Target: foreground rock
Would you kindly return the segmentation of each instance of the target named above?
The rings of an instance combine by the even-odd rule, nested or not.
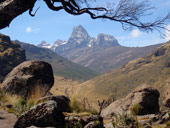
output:
[[[24,98],[28,97],[29,95],[37,93],[43,96],[50,90],[54,83],[54,80],[53,73],[51,65],[45,62],[41,61],[26,61],[24,62],[13,69],[7,76],[2,84],[2,87],[3,91],[8,93],[12,95],[15,94],[15,95],[19,95]]]
[[[142,85],[137,88],[125,98],[118,100],[114,102],[104,109],[102,110],[101,115],[103,117],[108,117],[114,115],[116,113],[129,113],[133,110],[138,112],[135,114],[141,115],[150,114],[159,112],[159,107],[158,100],[160,95],[158,91],[157,90],[152,88],[147,85]]]
[[[65,128],[65,117],[62,112],[58,110],[58,106],[56,102],[54,101],[48,101],[48,102],[37,105],[27,112],[19,117],[19,118],[14,127],[15,128],[21,128],[33,126],[42,127],[50,127]]]
[[[0,128],[13,128],[15,123],[16,123],[17,119],[17,117],[13,114],[11,114],[3,110],[0,110]]]
[[[74,127],[79,128],[101,128],[105,127],[103,125],[103,118],[101,116],[97,115],[91,115],[89,116],[81,116],[83,117],[77,116],[69,116],[65,118],[66,126],[68,128],[76,128]]]
[[[70,105],[69,107],[70,101],[70,99],[65,96],[60,95],[62,96],[54,96],[52,95],[50,96],[43,97],[38,100],[36,104],[37,104],[47,101],[51,101],[51,100],[56,102],[57,104],[57,110],[63,112],[71,112]]]
[[[164,101],[163,102],[166,107],[170,108],[170,78],[167,82],[165,89],[164,96]]]

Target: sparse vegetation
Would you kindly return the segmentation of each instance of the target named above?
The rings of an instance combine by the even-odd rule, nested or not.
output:
[[[141,111],[143,107],[139,104],[135,104],[131,106],[133,107],[130,108],[130,110],[133,116],[134,115],[138,115],[140,111]]]
[[[113,102],[116,101],[117,94],[117,90],[115,90],[114,93],[113,93],[105,100],[100,101],[98,100],[99,111],[99,115],[101,113],[102,109],[106,108],[108,106]]]
[[[82,102],[77,99],[75,95],[74,94],[71,98],[71,101],[70,106],[74,114],[75,113],[82,113],[82,114],[84,113],[89,114],[87,113],[92,114],[97,114],[97,111],[88,103],[88,99],[82,101]]]
[[[32,94],[26,99],[23,99],[22,97],[15,95],[11,95],[7,93],[5,94],[4,95],[0,89],[0,102],[2,103],[1,108],[5,109],[6,110],[11,113],[13,113],[18,117],[23,113],[26,111],[27,111],[36,104],[37,100],[42,97],[39,87],[38,85],[35,89],[34,87],[34,90]],[[11,104],[12,106],[11,108],[7,108],[6,105],[7,104]]]
[[[120,114],[114,114],[112,123],[114,128],[139,128],[139,125],[137,120],[134,116],[124,113]]]

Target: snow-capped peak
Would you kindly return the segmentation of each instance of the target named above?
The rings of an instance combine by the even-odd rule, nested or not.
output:
[[[39,47],[51,49],[52,45],[46,42],[47,41],[42,41],[41,43],[37,45]]]

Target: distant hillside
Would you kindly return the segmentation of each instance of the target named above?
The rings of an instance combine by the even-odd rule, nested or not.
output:
[[[159,45],[155,45],[144,47],[128,47],[120,46],[108,47],[110,46],[97,47],[89,48],[89,47],[73,49],[68,52],[62,54],[62,56],[63,56],[76,63],[80,64],[93,70],[97,72],[104,73],[105,73],[114,69],[122,66],[130,61],[140,57],[142,57],[144,56],[159,46],[160,44]]]
[[[84,81],[92,78],[98,75],[96,72],[82,66],[78,64],[76,64],[68,60],[67,59],[57,55],[56,53],[48,49],[42,48],[37,47],[33,45],[25,43],[22,43],[18,41],[14,41],[20,44],[23,49],[25,49],[26,53],[27,60],[42,60],[48,62],[52,65],[54,74],[58,76],[63,76],[63,77],[71,79],[80,81]]]
[[[159,46],[160,45],[155,45],[144,47],[125,47],[120,45],[115,37],[112,36],[107,34],[100,34],[99,33],[97,37],[90,37],[90,36],[86,30],[80,25],[78,26],[73,28],[72,34],[68,40],[68,41],[57,40],[53,45],[51,45],[44,41],[43,41],[37,46],[50,49],[60,55],[74,62],[89,68],[97,72],[104,73],[110,71],[115,68],[122,66],[130,61],[139,57],[143,57],[144,56]]]
[[[16,66],[26,60],[24,48],[23,50],[20,46],[20,45],[17,44],[13,42],[11,42],[10,37],[2,34],[0,34],[0,82],[2,82],[3,81],[5,76]]]
[[[83,83],[78,86],[76,92],[75,92],[79,98],[87,97],[92,103],[96,104],[98,99],[102,99],[107,97],[112,93],[116,93],[118,98],[125,96],[135,88],[140,85],[145,83],[157,88],[158,89],[159,89],[161,93],[165,85],[167,79],[170,78],[170,42],[169,42],[159,47],[151,53],[147,55],[144,57],[131,61],[127,64],[120,68],[118,68],[107,73],[103,75],[97,77],[91,80],[87,81]]]

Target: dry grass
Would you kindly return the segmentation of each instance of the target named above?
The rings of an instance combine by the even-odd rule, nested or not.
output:
[[[34,104],[36,104],[37,100],[43,97],[44,96],[42,92],[41,94],[41,90],[40,86],[37,85],[34,89],[34,91],[33,89],[31,94],[27,99],[27,103]]]
[[[54,76],[55,82],[54,81],[54,85],[51,89],[50,92],[54,95],[65,95],[69,96],[68,95],[70,96],[74,94],[75,92],[76,87],[77,89],[77,85],[81,82],[77,81],[74,81],[70,79],[65,79],[64,77],[58,76]]]

